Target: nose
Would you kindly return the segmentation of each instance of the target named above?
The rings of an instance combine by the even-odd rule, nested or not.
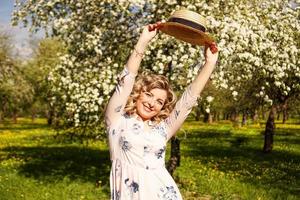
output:
[[[148,103],[151,108],[154,107],[154,100],[153,99],[149,99]]]

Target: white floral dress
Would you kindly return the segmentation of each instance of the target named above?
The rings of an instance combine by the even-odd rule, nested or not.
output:
[[[165,167],[165,154],[167,141],[176,133],[191,110],[192,106],[196,103],[197,97],[192,97],[189,86],[176,104],[175,108],[168,118],[158,124],[152,124],[150,129],[146,129],[142,120],[136,116],[128,116],[123,110],[130,94],[132,90],[135,79],[135,75],[130,73],[125,67],[120,76],[119,82],[112,97],[109,102],[106,111],[106,121],[110,152],[110,156],[112,163],[110,177],[111,199],[114,200],[182,200],[182,197],[174,181],[168,172]]]

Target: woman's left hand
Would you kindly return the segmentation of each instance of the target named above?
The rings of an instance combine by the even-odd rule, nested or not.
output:
[[[205,61],[206,63],[215,65],[218,59],[218,50],[216,44],[217,43],[213,43],[209,46],[205,46],[204,55],[205,53]]]

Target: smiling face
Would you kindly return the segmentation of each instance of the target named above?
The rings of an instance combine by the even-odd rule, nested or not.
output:
[[[133,87],[132,93],[129,97],[125,107],[125,111],[127,115],[137,115],[144,120],[150,120],[156,123],[158,123],[162,120],[167,118],[173,109],[176,102],[176,96],[169,84],[168,78],[162,75],[152,74],[141,74],[137,79]]]
[[[144,121],[152,119],[155,116],[159,114],[163,107],[167,98],[167,91],[163,89],[155,88],[148,91],[142,92],[136,102],[136,109],[137,113]]]

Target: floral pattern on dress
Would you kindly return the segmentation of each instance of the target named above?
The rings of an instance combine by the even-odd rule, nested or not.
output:
[[[116,176],[120,177],[121,175],[121,163],[119,162],[116,163],[115,172]]]
[[[145,156],[151,152],[152,148],[151,146],[147,145],[145,146],[144,147],[144,154],[143,155]]]
[[[175,118],[177,119],[180,113],[180,111],[179,110],[175,110]]]
[[[126,185],[129,192],[129,193],[126,194],[129,195],[132,200],[134,193],[137,193],[139,190],[139,184],[137,182],[133,181],[130,182],[129,178],[126,178],[124,181],[125,185]]]
[[[119,74],[117,78],[118,84],[117,86],[124,86],[126,76],[130,75],[129,74],[129,72],[126,68],[121,72],[123,73]]]
[[[119,143],[123,151],[129,151],[132,147],[132,145],[127,141],[125,137],[120,137]]]
[[[134,123],[133,126],[132,130],[134,134],[138,134],[142,132],[142,128],[140,124],[136,123]]]
[[[155,152],[155,157],[156,155],[157,159],[163,158],[164,153],[166,149],[166,146],[164,146],[164,147],[160,149]]]
[[[167,186],[164,188],[165,187],[160,188],[160,194],[159,192],[158,197],[162,200],[177,200],[179,199],[176,192],[175,188],[172,186]]]
[[[121,115],[126,119],[130,119],[131,117],[129,114],[125,113]]]
[[[112,135],[115,135],[116,134],[116,130],[114,128],[111,132]]]
[[[121,105],[115,108],[115,112],[118,112],[116,113],[120,112],[123,106]]]
[[[167,138],[167,134],[164,126],[158,125],[157,125],[153,127],[153,131],[159,134],[166,139]]]

